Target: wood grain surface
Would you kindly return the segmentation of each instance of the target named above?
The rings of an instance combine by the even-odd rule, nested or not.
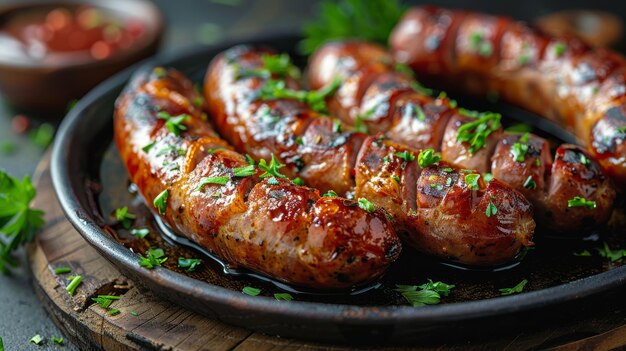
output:
[[[88,245],[65,218],[52,188],[48,157],[44,158],[36,173],[35,181],[39,190],[34,206],[46,211],[46,226],[29,249],[29,260],[34,279],[34,289],[53,320],[80,349],[130,350],[141,349],[184,350],[359,350],[367,349],[367,345],[356,347],[319,344],[269,336],[221,323],[157,298],[120,274],[115,267]],[[379,350],[518,350],[541,349],[576,350],[602,350],[623,349],[626,344],[626,303],[615,304],[609,300],[606,310],[596,315],[532,331],[516,330],[506,335],[490,335],[485,339],[460,340],[452,336],[444,344],[375,348]],[[65,291],[69,274],[54,275],[54,267],[71,267],[72,274],[81,274],[85,279],[73,297]],[[122,296],[110,306],[122,312],[112,317],[90,299],[100,294],[113,294]],[[618,296],[624,296],[624,289],[618,292],[615,301],[623,301]]]

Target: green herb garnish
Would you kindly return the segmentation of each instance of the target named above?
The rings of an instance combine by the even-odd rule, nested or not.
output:
[[[473,113],[476,111],[472,111],[468,114],[468,110],[459,109],[459,112],[468,116],[476,118],[476,120],[466,123],[459,127],[457,137],[457,141],[470,143],[470,148],[469,150],[472,155],[485,146],[487,137],[493,132],[497,131],[501,126],[501,114],[491,112],[479,113]]]
[[[485,57],[489,57],[493,52],[493,47],[491,43],[483,37],[482,33],[475,32],[470,34],[469,41],[470,47],[473,51],[478,52],[481,56]]]
[[[194,271],[197,266],[201,264],[201,259],[193,258],[188,258],[179,257],[178,262],[178,267],[186,269],[189,272]]]
[[[527,144],[517,143],[518,142],[514,143],[511,149],[511,153],[515,161],[520,163],[525,161],[525,157],[528,151],[529,146]]]
[[[30,208],[30,204],[36,194],[36,190],[32,184],[29,177],[25,176],[21,181],[0,170],[0,272],[7,274],[9,273],[9,267],[14,267],[18,264],[13,257],[12,254],[18,247],[32,240],[38,230],[43,226],[44,222],[43,218],[44,212],[39,210]]]
[[[411,152],[406,150],[402,152],[398,152],[394,153],[395,156],[400,158],[406,162],[411,162],[416,159],[415,158],[414,154]]]
[[[144,153],[149,153],[150,150],[155,146],[156,142],[154,139],[153,141],[152,141],[146,145],[142,147],[142,151],[146,152]]]
[[[151,231],[147,228],[136,228],[131,230],[131,235],[132,235],[139,238],[145,238],[150,232]]]
[[[391,32],[407,8],[397,0],[380,1],[376,0],[343,0],[341,1],[326,1],[321,4],[317,20],[305,25],[304,29],[305,39],[299,43],[299,49],[305,54],[310,54],[321,45],[331,40],[346,38],[358,38],[382,44],[386,44]]]
[[[269,166],[265,160],[266,159],[261,159],[258,166],[264,173],[260,175],[260,178],[264,178],[273,176],[274,177],[283,178],[287,178],[286,176],[280,173],[279,169],[286,165],[280,163],[273,153],[269,164]]]
[[[440,154],[436,153],[435,152],[432,148],[428,148],[421,151],[418,155],[418,163],[421,168],[425,168],[438,162],[442,159],[441,158]],[[445,171],[444,172],[448,173],[452,172],[452,168],[447,168],[443,170]],[[447,172],[446,171],[447,169],[451,170]]]
[[[166,120],[165,124],[166,128],[176,136],[180,136],[180,132],[187,130],[187,127],[183,123],[191,119],[191,116],[187,114],[183,114],[176,116],[171,116],[168,112],[162,111],[157,114],[158,118]]]
[[[579,157],[580,161],[583,165],[588,166],[591,164],[591,161],[587,158],[585,154],[581,153],[580,152]]]
[[[292,180],[295,185],[302,186],[304,185],[304,181],[299,177],[296,177],[296,178]]]
[[[129,212],[127,206],[123,206],[125,207],[118,208],[116,209],[115,214],[117,221],[122,224],[122,226],[126,229],[130,229],[130,228],[136,217],[137,216]]]
[[[64,342],[64,338],[62,337],[51,337],[51,341],[55,344],[62,346]]]
[[[473,190],[479,190],[478,179],[479,181],[480,175],[481,174],[467,174],[465,177],[465,181],[467,185],[468,189]]]
[[[511,126],[505,129],[505,131],[513,133],[528,133],[532,132],[532,126],[529,125],[525,123],[519,123],[517,124],[511,125]]]
[[[165,255],[163,250],[159,248],[150,248],[147,253],[147,257],[140,256],[139,266],[149,269],[152,269],[157,266],[161,266],[161,264],[165,262],[168,258],[163,256]]]
[[[55,275],[70,273],[71,272],[71,268],[69,267],[57,267],[59,268],[55,268],[54,271]]]
[[[112,303],[113,301],[120,300],[120,296],[110,295],[98,295],[98,297],[90,299],[93,301],[97,303],[100,307],[104,309],[108,309]]]
[[[582,197],[577,196],[567,201],[569,202],[568,203],[568,208],[579,207],[586,207],[589,209],[595,209],[596,207],[596,202],[591,200],[586,200],[586,199]]]
[[[280,80],[268,80],[263,86],[260,91],[260,96],[261,100],[291,99],[306,103],[314,110],[318,112],[325,113],[327,112],[327,108],[325,99],[336,91],[342,83],[339,78],[335,78],[330,84],[315,91],[295,90],[287,88],[284,81]]]
[[[338,194],[334,191],[333,190],[329,190],[329,191],[322,195],[322,197],[338,197]]]
[[[489,218],[496,215],[498,211],[496,205],[492,202],[494,201],[490,200],[488,206],[486,207],[486,211],[485,213],[487,218]]]
[[[154,206],[157,210],[159,214],[164,215],[166,211],[167,207],[167,202],[169,195],[169,189],[166,189],[159,194],[154,198],[153,203]]]
[[[525,286],[528,282],[528,280],[524,279],[519,283],[515,286],[511,288],[505,288],[499,289],[500,292],[502,296],[509,295],[522,292]]]
[[[562,42],[559,42],[555,44],[553,48],[555,56],[557,57],[561,57],[565,52],[567,50],[567,46],[566,44]]]
[[[610,259],[611,262],[615,262],[620,260],[625,257],[626,257],[626,249],[620,249],[614,250],[610,249],[610,248],[606,242],[605,241],[602,248],[596,248],[600,256]]]
[[[37,345],[41,345],[43,341],[43,337],[42,339],[41,335],[38,334],[29,339],[29,343],[30,343]]]
[[[243,293],[248,295],[251,296],[257,296],[261,293],[261,289],[256,288],[248,286],[245,286],[242,290]]]
[[[523,185],[526,189],[535,189],[537,185],[535,181],[533,180],[532,176],[529,176],[526,180]]]
[[[275,299],[281,301],[291,301],[293,300],[293,296],[291,294],[287,293],[275,293],[274,296]]]
[[[368,200],[364,198],[359,198],[357,201],[360,208],[370,213],[374,212],[376,209],[374,205]]]
[[[214,177],[205,177],[201,178],[197,191],[202,191],[203,187],[208,184],[214,184],[223,185],[227,184],[231,177],[227,176],[218,176]]]
[[[428,282],[424,284],[418,286],[418,288],[425,290],[431,290],[436,292],[444,296],[448,296],[451,291],[455,286],[456,285],[452,285],[444,283],[440,281],[434,282],[430,279],[428,279]]]
[[[71,278],[71,280],[67,287],[66,288],[67,293],[72,296],[74,295],[77,288],[82,282],[83,278],[81,277],[83,276],[77,275],[69,278]]]
[[[399,292],[413,307],[420,307],[428,305],[438,304],[441,299],[441,295],[448,296],[451,290],[455,286],[439,282],[434,282],[429,279],[428,283],[423,284],[418,286],[414,285],[396,285],[395,291]]]

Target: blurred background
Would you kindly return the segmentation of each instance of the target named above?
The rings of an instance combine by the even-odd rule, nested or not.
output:
[[[304,23],[316,17],[321,1],[265,0],[153,0],[154,4],[161,10],[165,24],[161,44],[158,51],[158,55],[174,55],[202,45],[210,45],[226,40],[238,40],[245,41],[245,37],[270,35],[274,33],[299,33]],[[11,175],[20,177],[32,173],[53,139],[54,133],[66,110],[56,111],[33,111],[16,105],[0,92],[0,169],[4,169]],[[0,334],[8,345],[22,345],[26,348],[28,339],[37,333],[48,337],[61,335],[45,313],[31,290],[28,269],[23,267],[12,277],[0,276]],[[470,1],[434,0],[429,2],[445,6],[473,9],[491,13],[508,15],[526,21],[533,21],[542,16],[566,9],[593,9],[605,11],[626,22],[626,2],[614,1],[586,1],[578,0],[556,1],[496,1],[476,0]],[[0,15],[4,7],[33,2],[0,0]],[[626,46],[624,40],[618,40],[614,46],[623,51]],[[62,89],[74,83],[60,80],[57,89]],[[0,53],[8,47],[0,40]],[[48,344],[40,349],[56,348]],[[64,350],[73,349],[71,345],[65,345]],[[31,95],[45,96],[46,92]],[[407,1],[409,5],[420,1]],[[72,101],[65,103],[71,107]]]

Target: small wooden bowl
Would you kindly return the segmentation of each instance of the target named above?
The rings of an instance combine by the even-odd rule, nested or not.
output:
[[[24,12],[52,10],[61,7],[73,8],[82,4],[107,11],[117,18],[139,20],[144,24],[144,32],[131,47],[119,51],[104,59],[87,58],[79,59],[57,60],[50,62],[35,60],[19,60],[0,57],[0,91],[11,104],[21,109],[44,112],[62,112],[71,100],[80,98],[97,84],[115,73],[132,64],[155,54],[159,46],[164,28],[163,16],[157,7],[148,0],[64,0],[60,2],[31,2],[8,5],[0,8],[0,25],[11,16]]]

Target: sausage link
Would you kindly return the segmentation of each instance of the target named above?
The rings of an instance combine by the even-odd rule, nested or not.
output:
[[[234,174],[236,168],[249,166],[247,160],[218,137],[206,120],[204,99],[193,88],[192,82],[175,70],[156,68],[150,72],[137,72],[117,101],[115,111],[115,142],[132,180],[148,203],[161,194],[167,194],[165,208],[154,209],[162,219],[178,232],[213,252],[230,265],[244,267],[290,284],[319,289],[340,289],[378,279],[398,256],[402,245],[383,211],[367,212],[345,199],[321,197],[317,190],[293,184],[290,180],[271,178],[261,179],[259,170],[254,167],[253,174],[244,176]]]
[[[241,70],[258,71],[264,68],[263,56],[269,52],[246,47],[235,47],[215,57],[207,70],[204,87],[211,117],[218,131],[242,152],[246,152],[256,159],[267,157],[270,152],[287,165],[289,176],[300,176],[305,183],[324,192],[332,190],[340,194],[357,199],[366,206],[370,203],[385,210],[398,231],[408,243],[425,253],[469,265],[497,265],[511,261],[523,247],[531,245],[535,224],[532,218],[532,206],[520,193],[497,181],[487,186],[484,182],[468,185],[464,181],[467,174],[442,162],[422,169],[418,165],[419,150],[394,143],[381,136],[368,136],[364,133],[342,130],[338,120],[313,111],[308,105],[288,99],[262,97],[263,86],[268,86],[270,79],[278,79],[277,75],[267,76],[239,76]],[[356,81],[370,76],[364,74],[353,77],[356,83],[348,86],[358,90],[363,84]],[[442,184],[436,184],[433,172],[444,172],[448,178],[440,176]],[[383,68],[387,63],[378,62],[370,67],[372,73]],[[371,116],[385,117],[389,111],[372,111]],[[444,189],[437,194],[430,192],[431,186]],[[487,214],[489,204],[498,209]],[[395,98],[400,92],[392,91],[388,95]],[[397,89],[403,90],[402,84],[397,84]],[[267,113],[273,118],[263,118]],[[269,133],[254,133],[261,130]],[[365,94],[361,91],[354,94]]]
[[[389,54],[383,48],[373,44],[355,41],[331,43],[323,46],[311,57],[308,74],[310,86],[315,89],[328,84],[328,77],[347,79],[355,74],[363,76],[363,72],[371,72],[368,66],[373,65],[378,68],[368,77],[361,77],[359,86],[341,87],[328,104],[330,112],[341,117],[345,124],[354,125],[359,117],[372,133],[383,132],[392,140],[417,148],[432,148],[440,151],[443,159],[457,165],[483,173],[491,172],[495,178],[507,183],[525,195],[535,206],[535,218],[541,227],[567,235],[586,233],[606,223],[610,217],[615,196],[615,190],[611,181],[603,172],[595,158],[576,146],[564,145],[559,148],[554,163],[549,153],[549,143],[536,135],[506,133],[497,124],[486,137],[482,146],[475,151],[468,142],[458,142],[459,130],[477,119],[476,113],[456,107],[456,103],[444,96],[432,97],[425,93],[407,73],[397,71]],[[446,31],[438,27],[453,26],[461,19],[441,15],[438,21],[433,20],[428,32],[436,37],[440,46],[453,45],[445,42]],[[450,69],[452,61],[440,51],[436,60],[432,58],[432,53],[423,56],[424,63],[438,72]],[[503,35],[496,29],[503,25],[501,20],[490,20],[483,30],[485,39]],[[478,64],[477,60],[488,60],[480,65],[494,65],[490,58],[473,57],[462,60],[457,57],[456,64],[460,66],[470,66]],[[570,200],[580,197],[596,205],[594,209],[589,206],[570,207]],[[473,21],[466,26],[477,26]],[[464,47],[469,44],[458,44]]]
[[[626,183],[626,84],[624,77],[626,70],[626,58],[606,48],[591,48],[578,38],[549,36],[523,23],[507,18],[469,12],[443,9],[431,6],[411,8],[396,26],[389,39],[391,51],[395,59],[412,67],[422,79],[440,87],[461,90],[466,93],[479,94],[494,92],[504,99],[548,118],[566,127],[577,136],[581,144],[586,146],[599,162],[605,172],[623,189]]]

